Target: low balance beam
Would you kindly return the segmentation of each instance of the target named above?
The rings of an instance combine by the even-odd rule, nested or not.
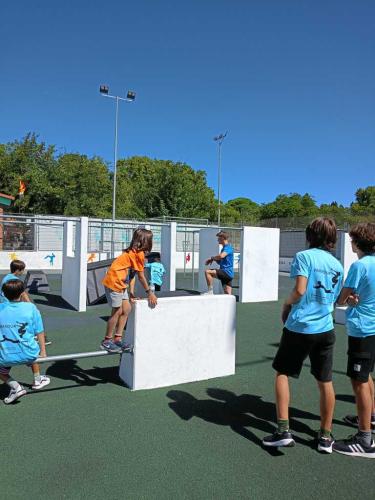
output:
[[[105,350],[89,352],[77,353],[68,354],[42,357],[37,358],[36,363],[44,363],[76,359],[95,357],[110,355],[116,354],[129,353],[133,353],[133,348],[130,346],[119,352],[109,352]]]

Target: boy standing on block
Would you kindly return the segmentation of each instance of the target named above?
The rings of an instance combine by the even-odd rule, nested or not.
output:
[[[350,377],[356,401],[358,417],[347,416],[344,420],[352,422],[356,420],[358,427],[358,433],[348,439],[337,441],[333,446],[333,450],[339,453],[352,456],[359,456],[367,458],[375,458],[375,444],[371,434],[371,421],[375,422],[374,403],[374,384],[370,373],[374,370],[375,358],[375,223],[361,223],[353,227],[349,234],[352,241],[352,249],[358,256],[358,260],[351,265],[342,291],[338,300],[339,305],[349,304],[346,314],[346,324],[348,336],[348,352],[347,375]]]
[[[40,374],[39,370],[39,366],[35,361],[38,356],[46,357],[44,329],[40,313],[34,304],[30,302],[25,302],[21,300],[22,295],[24,291],[24,286],[21,280],[10,280],[3,285],[2,291],[7,300],[5,303],[0,304],[0,379],[10,387],[10,393],[4,400],[5,405],[12,403],[25,394],[27,390],[9,375],[11,367],[20,364],[31,364],[34,377],[33,389],[38,390],[44,387],[50,383],[49,377]],[[38,341],[34,340],[37,335]]]
[[[233,249],[229,242],[229,237],[227,233],[223,231],[221,231],[217,233],[218,243],[223,246],[219,255],[213,256],[206,260],[205,264],[209,265],[215,262],[219,264],[220,269],[209,269],[205,270],[205,276],[208,288],[208,292],[205,294],[213,294],[213,282],[215,278],[221,281],[225,294],[232,294],[232,281],[234,276],[233,261]]]
[[[263,445],[276,447],[285,446],[293,446],[295,442],[289,428],[289,405],[290,397],[288,377],[298,378],[304,361],[309,356],[311,364],[311,372],[317,381],[320,393],[320,408],[321,422],[318,437],[318,450],[331,454],[333,441],[331,430],[335,399],[332,378],[333,349],[335,341],[332,315],[334,304],[341,289],[343,277],[343,268],[339,261],[330,253],[337,240],[337,232],[335,222],[328,218],[317,218],[306,229],[306,238],[309,244],[309,249],[296,254],[291,267],[291,278],[295,279],[294,289],[285,302],[282,312],[282,320],[285,325],[279,347],[272,366],[276,371],[275,385],[277,417],[277,429],[274,434],[263,439]]]

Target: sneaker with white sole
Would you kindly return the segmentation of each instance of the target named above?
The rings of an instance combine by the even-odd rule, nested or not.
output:
[[[35,380],[33,386],[32,384],[32,389],[35,390],[39,390],[46,386],[50,384],[50,379],[48,376],[42,375],[41,375],[39,380]]]
[[[365,445],[361,440],[357,434],[346,439],[337,441],[333,445],[333,451],[350,456],[356,457],[373,458],[375,459],[375,443],[373,439],[370,446]]]
[[[332,435],[329,436],[331,437],[326,437],[322,436],[320,432],[318,434],[318,444],[317,448],[319,452],[322,452],[331,454],[332,452],[332,447],[334,443],[334,439]]]
[[[10,404],[14,402],[18,399],[26,394],[27,392],[24,388],[24,387],[20,385],[18,389],[11,389],[8,396],[4,400],[4,404]]]
[[[295,445],[295,442],[292,435],[289,431],[286,431],[281,433],[277,431],[275,433],[271,435],[264,438],[263,438],[262,442],[264,446],[277,447],[291,447]]]

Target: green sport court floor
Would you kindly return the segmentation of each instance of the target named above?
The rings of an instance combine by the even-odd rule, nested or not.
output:
[[[300,380],[292,382],[291,423],[297,442],[296,447],[270,451],[262,448],[260,439],[274,429],[273,371],[271,364],[281,332],[279,316],[281,304],[291,285],[289,278],[280,276],[280,301],[276,303],[238,305],[236,375],[229,377],[149,391],[132,392],[123,386],[117,376],[117,356],[95,358],[56,363],[45,368],[52,381],[45,390],[28,394],[12,406],[1,405],[1,498],[60,499],[176,499],[251,499],[374,498],[374,464],[369,460],[335,454],[322,456],[315,450],[314,435],[319,426],[318,393],[307,363]],[[58,276],[49,276],[52,293],[33,297],[43,314],[46,330],[53,343],[47,350],[50,355],[63,353],[96,350],[103,334],[108,308],[106,304],[89,307],[87,313],[78,313],[64,308],[58,293],[60,285]],[[350,385],[345,375],[346,353],[346,338],[344,328],[338,325],[334,373],[334,380],[337,396],[334,429],[335,437],[345,437],[355,430],[343,424],[342,416],[355,411]],[[26,366],[13,369],[13,375],[29,387],[31,382],[31,371]],[[7,388],[1,386],[1,400],[7,393]],[[155,345],[155,363],[157,363],[157,345]]]

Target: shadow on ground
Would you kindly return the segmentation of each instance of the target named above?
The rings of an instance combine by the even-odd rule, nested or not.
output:
[[[167,395],[172,401],[168,405],[181,419],[187,421],[194,417],[200,418],[208,423],[230,427],[233,431],[257,445],[262,446],[262,440],[252,430],[260,431],[265,434],[272,434],[275,430],[275,416],[276,412],[274,403],[263,401],[261,396],[244,394],[238,396],[230,391],[214,388],[208,388],[207,393],[210,399],[199,400],[187,392],[175,390],[168,391]],[[294,434],[295,441],[310,448],[314,448],[316,444],[316,432],[319,427],[320,418],[318,415],[291,407],[289,421],[291,430]],[[267,452],[276,456],[284,455],[279,449],[271,448],[263,448]],[[296,419],[308,419],[314,421],[314,430],[304,423]],[[308,439],[302,438],[294,433],[307,435]],[[334,423],[340,425],[346,425],[335,419]]]

